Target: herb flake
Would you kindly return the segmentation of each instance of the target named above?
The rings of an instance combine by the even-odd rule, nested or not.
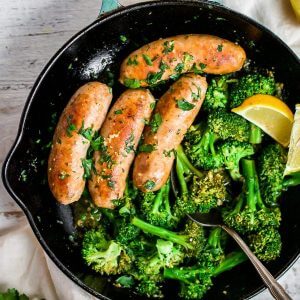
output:
[[[144,54],[142,55],[144,60],[148,66],[153,66],[152,60],[151,59],[148,55]]]
[[[180,109],[184,111],[188,111],[192,110],[195,106],[195,105],[189,102],[184,99],[179,99],[181,100],[176,100],[177,106]]]
[[[160,114],[159,113],[155,113],[151,119],[150,124],[151,129],[152,133],[156,133],[157,132],[159,127],[162,123],[162,118]]]

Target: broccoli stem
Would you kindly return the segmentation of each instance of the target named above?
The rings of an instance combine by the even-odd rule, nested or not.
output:
[[[169,196],[170,188],[170,182],[168,179],[167,185],[166,183],[165,188],[163,196],[163,202],[166,210],[171,217],[172,214],[170,204]]]
[[[221,236],[222,229],[220,227],[216,227],[218,228],[215,228],[210,232],[208,240],[208,244],[214,248],[220,248]]]
[[[252,144],[260,144],[262,141],[262,132],[260,128],[252,123],[251,122],[250,134],[249,138],[249,142]]]
[[[184,173],[184,168],[183,164],[181,160],[177,158],[176,161],[176,172],[179,183],[181,190],[182,197],[183,196],[187,195],[188,191],[188,188],[185,180]]]
[[[182,145],[179,145],[176,152],[177,152],[177,156],[178,158],[185,167],[187,169],[191,172],[200,177],[200,178],[204,177],[204,174],[193,166],[186,155],[183,149]]]
[[[213,272],[213,276],[215,277],[224,272],[230,270],[238,265],[242,263],[248,259],[245,253],[240,251],[236,251],[229,254],[226,257],[220,264],[220,265],[215,268]]]
[[[164,196],[166,185],[164,185],[158,192],[155,198],[154,203],[152,210],[153,214],[154,213],[158,212],[160,207],[163,202]]]
[[[131,221],[132,224],[137,227],[146,232],[159,237],[161,238],[181,245],[188,249],[193,249],[193,247],[188,241],[188,236],[182,235],[178,235],[178,234],[163,228],[156,226],[150,224],[136,217],[134,217]]]
[[[247,203],[248,207],[253,211],[257,210],[256,209],[256,179],[255,164],[254,160],[242,159],[242,166],[243,174],[245,178],[245,184]]]

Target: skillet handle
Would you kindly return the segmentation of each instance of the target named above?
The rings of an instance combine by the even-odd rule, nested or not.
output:
[[[118,8],[122,7],[122,5],[116,0],[102,0],[101,7],[99,12],[99,16],[106,13],[110,12]]]

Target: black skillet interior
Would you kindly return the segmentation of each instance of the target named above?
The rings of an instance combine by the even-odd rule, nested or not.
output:
[[[288,103],[292,109],[296,102],[300,102],[300,87],[299,83],[300,73],[300,63],[296,56],[272,33],[245,17],[219,6],[205,2],[157,1],[156,2],[139,4],[102,17],[76,36],[59,51],[44,70],[38,79],[27,102],[18,139],[7,159],[3,169],[3,179],[8,190],[25,212],[37,237],[48,254],[63,272],[82,287],[98,297],[114,299],[140,298],[128,294],[128,291],[115,288],[106,279],[93,281],[93,274],[82,263],[78,246],[72,242],[73,225],[71,207],[58,205],[50,193],[46,180],[47,159],[49,150],[48,143],[52,140],[53,129],[58,117],[72,94],[83,83],[95,79],[113,83],[114,99],[125,89],[117,81],[120,63],[131,51],[148,42],[163,37],[187,33],[204,33],[213,34],[240,43],[246,51],[249,58],[255,60],[258,65],[270,68],[274,68],[277,80],[283,82],[289,92]],[[300,187],[290,189],[282,200],[283,221],[281,228],[283,239],[282,255],[279,259],[267,266],[276,277],[286,270],[299,254],[300,244],[300,203],[299,199]],[[214,286],[205,299],[243,299],[252,296],[262,288],[262,283],[249,262],[217,278]],[[166,289],[167,299],[176,299],[176,285],[171,284],[173,288]],[[125,42],[120,39],[121,34],[128,38]]]

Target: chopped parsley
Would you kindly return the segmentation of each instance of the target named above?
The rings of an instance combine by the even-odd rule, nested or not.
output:
[[[147,180],[144,185],[144,188],[147,190],[152,190],[155,186],[155,182],[151,180]]]
[[[72,137],[72,132],[76,130],[76,128],[75,124],[72,123],[72,116],[68,116],[67,119],[67,126],[68,124],[66,131],[68,137]]]
[[[180,109],[184,111],[188,111],[192,110],[195,106],[195,105],[189,102],[184,99],[179,99],[181,100],[176,100],[177,106]]]
[[[151,104],[150,102],[150,108],[153,110],[155,108],[156,104],[156,102],[152,102]]]
[[[186,52],[185,51],[183,58],[183,62],[186,63],[193,60],[194,58],[192,55]]]
[[[163,44],[164,47],[163,52],[165,54],[167,54],[173,51],[174,49],[174,40],[170,40],[172,41],[165,41]]]
[[[85,129],[84,128],[84,121],[82,121],[82,125],[78,132],[78,134],[82,135],[85,138],[89,141],[91,141],[93,138],[94,133],[92,128],[90,127],[89,127]]]
[[[26,170],[22,170],[20,174],[19,179],[20,181],[25,182],[27,181],[27,174]]]
[[[199,63],[199,66],[200,68],[197,67],[196,63],[194,63],[191,69],[191,71],[195,73],[196,74],[202,74],[207,65],[203,63]]]
[[[142,85],[141,84],[140,80],[136,79],[131,79],[128,78],[124,79],[124,85],[129,88],[136,89],[134,88],[138,88]]]
[[[129,57],[127,61],[127,65],[130,65],[128,66],[133,65],[138,65],[137,56],[136,54],[134,57]]]
[[[61,171],[58,177],[59,177],[60,180],[63,180],[70,176],[70,175],[65,172],[66,171]]]
[[[163,150],[163,153],[165,157],[171,157],[172,153],[175,155],[176,153],[175,149],[170,149],[172,150]]]
[[[175,72],[181,74],[183,70],[185,65],[184,65],[183,61],[182,63],[178,63],[175,68],[175,70],[174,68]]]
[[[143,55],[142,54],[143,58],[145,61],[147,65],[152,66],[153,64],[151,59],[148,55],[144,54]]]
[[[83,178],[85,179],[89,179],[91,176],[91,172],[93,168],[93,162],[92,158],[88,159],[81,159],[82,165],[82,166],[84,169],[84,173]]]
[[[160,114],[159,113],[155,113],[151,119],[150,124],[151,130],[154,134],[155,133],[157,132],[159,127],[162,123],[162,118]]]
[[[151,153],[153,151],[157,149],[157,145],[155,144],[142,144],[139,148],[139,152]]]
[[[195,84],[193,84],[197,89],[197,93],[195,93],[192,91],[191,93],[192,99],[197,101],[198,100],[200,99],[201,95],[201,88]]]
[[[217,51],[220,52],[222,52],[223,46],[223,44],[219,44],[217,47]]]
[[[160,71],[155,73],[151,72],[148,73],[147,78],[146,80],[149,85],[153,85],[157,83],[162,78],[164,71],[170,67],[165,63],[162,61],[161,60],[160,67]]]
[[[116,188],[115,187],[116,182],[110,179],[107,181],[108,188],[109,187],[112,189]]]
[[[119,37],[122,43],[125,43],[127,41],[127,37],[124,35],[120,35],[120,37]]]
[[[134,151],[134,135],[132,132],[129,137],[129,139],[128,137],[125,141],[125,148],[124,148],[127,154],[128,152],[128,154],[133,151]]]
[[[114,111],[114,114],[117,115],[123,114],[123,110],[121,109]]]

